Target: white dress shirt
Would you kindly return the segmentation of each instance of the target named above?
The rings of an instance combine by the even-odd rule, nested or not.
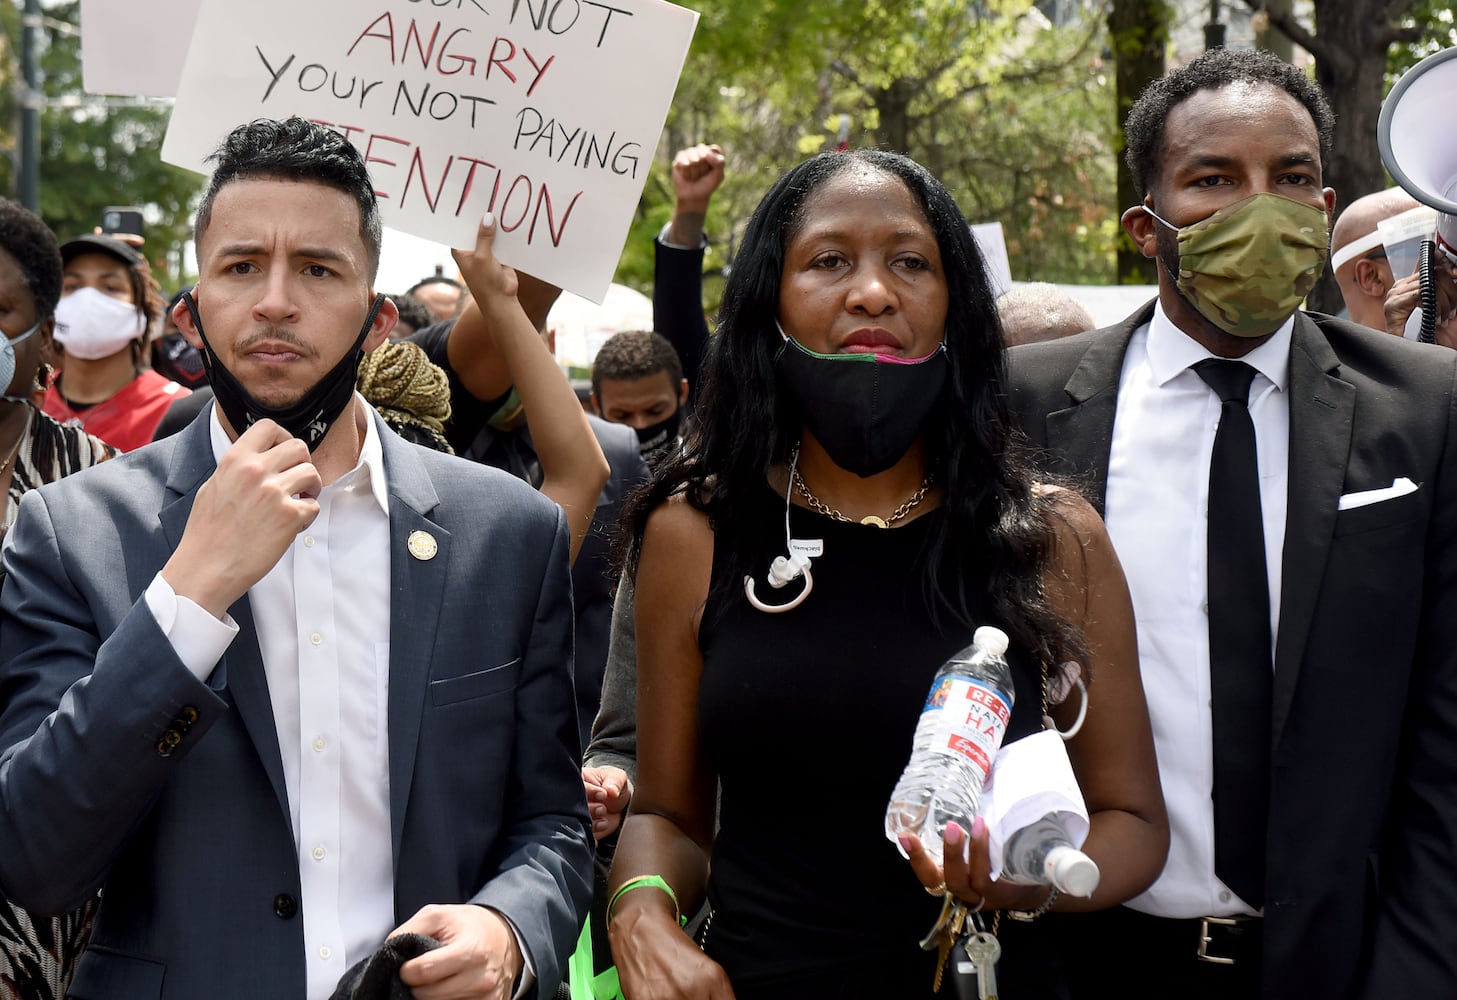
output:
[[[1150,323],[1133,333],[1121,371],[1106,490],[1105,521],[1128,580],[1137,623],[1139,656],[1171,831],[1170,851],[1163,872],[1149,890],[1127,903],[1133,909],[1165,917],[1225,916],[1257,913],[1214,875],[1213,766],[1207,570],[1207,521],[1210,457],[1221,408],[1220,399],[1190,367],[1212,354],[1176,327],[1158,305]],[[1241,359],[1258,371],[1250,390],[1249,407],[1255,430],[1273,638],[1278,632],[1283,543],[1286,517],[1289,441],[1288,368],[1293,316],[1268,340]]]

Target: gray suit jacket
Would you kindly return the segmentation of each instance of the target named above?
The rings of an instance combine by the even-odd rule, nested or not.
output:
[[[1457,853],[1457,352],[1413,344],[1323,315],[1296,313],[1290,359],[1290,425],[1287,518],[1270,736],[1273,770],[1268,832],[1263,991],[1264,997],[1448,997],[1457,978],[1457,882],[1450,870]],[[1070,478],[1102,510],[1122,362],[1131,334],[1152,315],[1152,303],[1116,327],[1010,351],[1013,414],[1053,470]],[[1403,475],[1421,487],[1399,499],[1338,511],[1341,495],[1386,487]]]
[[[77,998],[246,998],[303,996],[305,979],[299,877],[272,708],[246,596],[230,610],[242,629],[206,683],[198,682],[178,660],[140,596],[181,539],[196,491],[215,469],[206,414],[177,436],[28,494],[7,543],[0,619],[0,890],[40,914],[64,912],[105,888],[93,936],[71,988]],[[571,675],[571,600],[565,524],[554,505],[512,477],[405,443],[378,422],[389,482],[391,634],[388,727],[396,918],[403,921],[426,903],[481,903],[502,911],[518,929],[546,994],[555,988],[583,921],[590,892],[591,840],[580,779]],[[430,561],[409,556],[405,541],[414,530],[430,533],[439,549]],[[174,751],[164,754],[168,730],[182,735]]]

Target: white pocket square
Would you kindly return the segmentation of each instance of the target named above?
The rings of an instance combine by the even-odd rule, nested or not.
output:
[[[1401,477],[1393,480],[1392,486],[1377,489],[1352,493],[1341,496],[1338,503],[1338,510],[1343,511],[1394,499],[1417,491],[1419,487],[1407,477]]]

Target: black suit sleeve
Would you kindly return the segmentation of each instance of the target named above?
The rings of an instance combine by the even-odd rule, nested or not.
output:
[[[704,246],[690,250],[669,246],[659,237],[655,242],[655,268],[653,298],[654,329],[673,345],[679,356],[689,387],[689,403],[695,398],[699,373],[709,336],[709,331],[703,308],[702,281]]]

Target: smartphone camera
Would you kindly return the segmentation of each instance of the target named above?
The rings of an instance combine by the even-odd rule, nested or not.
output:
[[[101,226],[102,232],[109,235],[116,234],[131,234],[141,237],[145,235],[141,208],[133,206],[109,206],[103,209]]]

